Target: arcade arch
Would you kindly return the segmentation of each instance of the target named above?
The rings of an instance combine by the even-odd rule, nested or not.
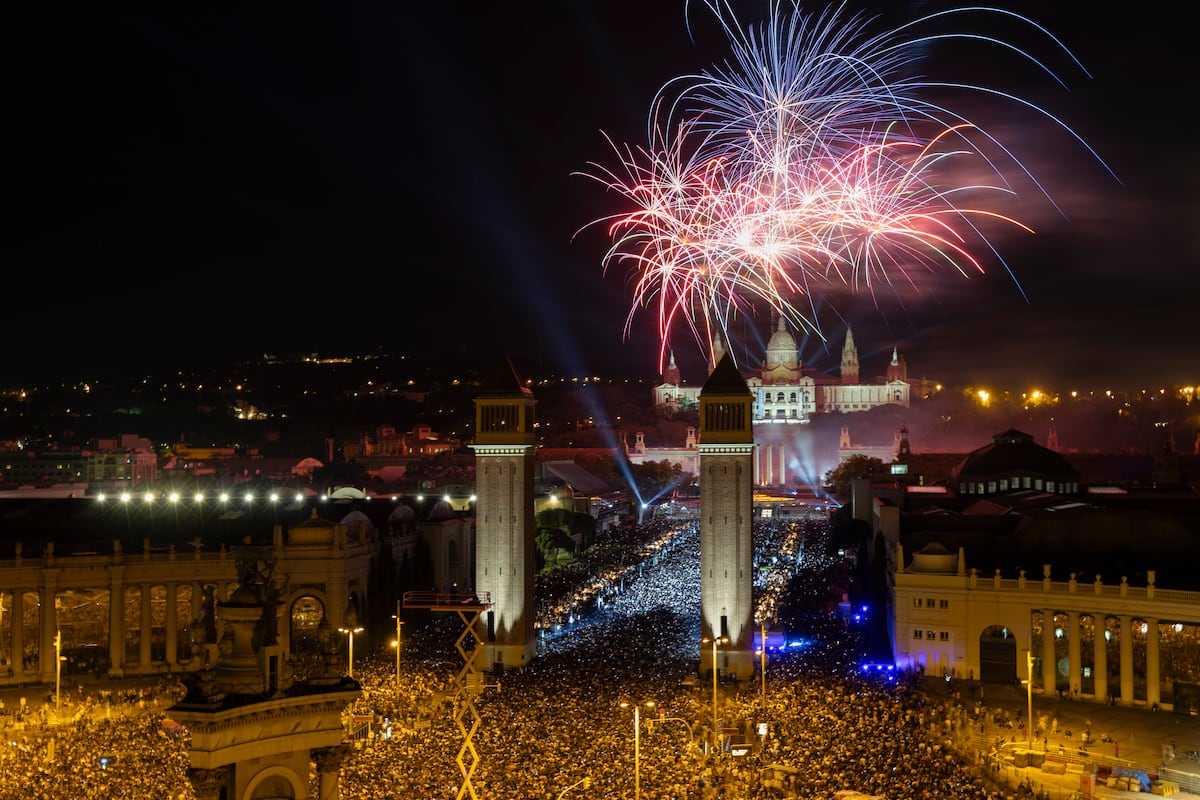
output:
[[[243,796],[249,800],[292,800],[309,795],[309,788],[306,781],[302,781],[294,771],[285,767],[276,765],[265,768],[253,776],[248,782]]]
[[[981,631],[979,639],[980,657],[980,681],[987,683],[1011,683],[1017,679],[1017,642],[1012,630],[1003,625],[991,625]]]
[[[290,652],[295,653],[315,653],[320,649],[322,635],[322,623],[326,618],[326,602],[319,592],[307,591],[292,600],[289,611],[289,632]],[[324,630],[327,637],[329,628],[328,623]]]

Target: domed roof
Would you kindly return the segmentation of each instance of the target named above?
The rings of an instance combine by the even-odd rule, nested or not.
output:
[[[770,382],[778,382],[781,378],[788,379],[786,375],[781,375],[777,372],[782,370],[786,373],[793,373],[798,367],[798,350],[794,337],[787,331],[785,319],[780,315],[777,324],[777,328],[768,341],[766,352],[764,380]]]
[[[359,510],[353,510],[341,519],[340,524],[344,526],[348,529],[359,529],[369,531],[374,529],[374,524],[366,514]]]
[[[794,338],[786,329],[786,324],[785,319],[781,316],[778,321],[776,329],[768,341],[767,348],[768,351],[797,350],[797,346]]]
[[[1061,455],[1045,447],[1035,444],[1032,435],[1013,429],[993,437],[993,443],[969,453],[954,472],[959,481],[983,481],[1027,475],[1059,482],[1079,482],[1080,473]]]
[[[911,565],[908,569],[908,572],[953,574],[957,569],[958,554],[950,551],[938,541],[932,541],[920,550],[914,551]]]
[[[391,512],[387,520],[388,523],[401,522],[411,520],[415,518],[415,513],[413,509],[406,504],[401,503]]]
[[[430,520],[450,519],[456,517],[453,507],[445,498],[439,500],[432,508],[429,515]]]

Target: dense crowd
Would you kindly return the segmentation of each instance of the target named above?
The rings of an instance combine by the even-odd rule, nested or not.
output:
[[[759,554],[755,594],[766,618],[786,621],[792,648],[770,655],[766,680],[719,678],[717,725],[727,734],[714,749],[711,681],[697,673],[700,626],[699,545],[695,524],[658,522],[616,535],[631,537],[621,546],[642,553],[638,561],[618,565],[602,558],[576,582],[558,580],[553,590],[540,585],[542,637],[539,656],[530,666],[500,675],[473,703],[481,721],[468,746],[454,720],[456,698],[445,683],[434,694],[409,687],[393,707],[374,693],[365,694],[355,713],[386,707],[389,715],[374,736],[362,740],[340,775],[343,798],[458,798],[464,775],[458,757],[471,771],[471,786],[478,797],[540,800],[568,796],[658,800],[700,800],[781,797],[825,799],[846,788],[902,800],[937,796],[974,800],[993,796],[982,776],[986,772],[948,748],[951,729],[964,723],[949,705],[932,704],[905,680],[886,672],[862,673],[863,634],[839,612],[839,600],[853,588],[853,562],[827,552],[825,523],[764,524],[754,531]],[[405,673],[445,649],[437,642],[453,633],[433,626],[405,644]],[[395,680],[394,666],[382,662],[368,666],[369,682],[384,687]],[[764,779],[764,767],[777,763],[789,766],[781,780]],[[639,704],[636,763],[632,704]],[[733,742],[746,742],[748,753],[735,757]],[[421,686],[433,676],[423,669],[414,680]],[[590,788],[570,789],[589,777]]]
[[[695,522],[657,521],[611,530],[569,568],[538,579],[538,657],[527,667],[492,676],[471,701],[454,682],[463,665],[452,645],[463,624],[456,614],[407,620],[400,673],[388,652],[366,657],[355,666],[364,692],[345,714],[356,738],[340,773],[340,797],[350,800],[443,800],[460,797],[466,767],[475,796],[492,800],[547,800],[594,797],[618,800],[750,800],[782,796],[825,800],[844,788],[900,800],[934,797],[981,800],[994,797],[980,769],[948,747],[952,730],[964,723],[952,707],[933,704],[902,677],[861,670],[864,631],[839,611],[839,601],[854,590],[853,560],[829,552],[825,521],[763,523],[756,527],[755,593],[762,620],[786,627],[790,647],[769,656],[765,683],[755,676],[719,676],[714,715],[712,680],[697,670],[700,638],[699,536]],[[166,703],[119,702],[123,713],[102,713],[91,697],[76,701],[71,725],[46,726],[46,703],[36,712],[24,709],[19,731],[11,708],[4,717],[13,741],[0,756],[0,800],[21,797],[72,798],[193,798],[187,779],[187,733],[163,726]],[[479,720],[468,743],[460,723],[471,724]],[[788,770],[763,775],[768,764],[785,764]],[[365,730],[351,723],[369,719]]]
[[[36,701],[23,697],[16,703],[0,704],[0,726],[5,734],[0,756],[0,800],[108,800],[118,797],[170,800],[189,800],[195,796],[187,777],[189,763],[185,731],[170,724],[163,711],[182,696],[181,687],[168,681],[155,686],[138,689],[85,691],[74,687],[60,700],[43,692]],[[60,711],[64,714],[62,724],[54,724]]]

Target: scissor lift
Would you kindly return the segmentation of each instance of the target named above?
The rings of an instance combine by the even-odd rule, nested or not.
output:
[[[473,744],[473,738],[480,725],[481,719],[475,705],[475,698],[486,688],[499,688],[499,684],[485,684],[481,673],[475,667],[475,652],[482,642],[476,633],[476,625],[481,614],[491,605],[489,593],[448,593],[432,591],[409,591],[402,596],[403,607],[456,613],[464,623],[464,629],[455,642],[455,647],[463,659],[464,665],[455,678],[456,687],[454,719],[464,742],[456,758],[464,779],[457,796],[460,800],[466,796],[479,800],[471,780],[479,764],[479,756]],[[470,652],[466,649],[465,642],[470,635],[475,641]],[[469,717],[469,725],[463,720]]]

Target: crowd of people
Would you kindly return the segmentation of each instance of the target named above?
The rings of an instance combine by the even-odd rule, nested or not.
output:
[[[342,797],[367,799],[401,797],[428,800],[459,797],[467,767],[473,792],[480,798],[602,797],[623,800],[724,800],[787,797],[825,800],[841,789],[900,800],[939,797],[981,800],[1002,795],[987,782],[987,769],[950,747],[951,733],[964,719],[947,705],[932,702],[907,677],[888,672],[862,672],[863,634],[839,612],[839,600],[853,588],[853,562],[828,551],[825,521],[758,525],[755,543],[770,546],[770,556],[757,559],[756,596],[765,618],[786,620],[791,647],[769,655],[766,678],[719,676],[715,736],[712,682],[697,672],[700,631],[699,539],[696,523],[654,522],[626,535],[622,546],[643,556],[613,571],[613,560],[602,559],[577,582],[557,580],[553,589],[539,584],[542,629],[555,632],[539,641],[539,657],[527,667],[501,675],[472,702],[481,722],[468,742],[456,725],[453,687],[442,683],[436,693],[417,688],[453,666],[443,661],[432,671],[408,667],[444,660],[444,640],[455,632],[432,626],[406,641],[401,697],[375,736],[361,740],[341,773]],[[385,687],[395,679],[394,666],[382,661],[366,666],[363,681]],[[369,691],[350,713],[362,715],[380,707],[382,698]],[[783,780],[764,779],[765,766],[786,764]]]
[[[538,655],[530,665],[493,676],[469,698],[455,680],[463,665],[453,645],[463,623],[455,614],[409,619],[398,674],[392,652],[369,654],[354,667],[363,693],[345,712],[347,721],[370,720],[366,730],[358,729],[339,776],[339,797],[348,800],[443,800],[461,797],[467,780],[474,796],[488,800],[548,800],[595,797],[616,800],[752,800],[783,797],[826,800],[841,789],[905,800],[935,797],[981,800],[1002,796],[988,781],[988,771],[949,745],[964,718],[948,704],[933,702],[905,677],[884,671],[862,671],[863,630],[838,610],[841,599],[855,589],[853,561],[827,548],[828,522],[816,520],[756,524],[755,594],[761,617],[787,628],[788,647],[769,654],[765,677],[718,675],[717,687],[699,671],[700,617],[699,533],[696,522],[662,520],[614,529],[566,570],[538,579]],[[46,726],[46,703],[17,722],[10,710],[3,718],[9,743],[0,756],[0,798],[193,798],[187,779],[187,733],[164,725],[171,689],[165,688],[158,702],[117,703],[122,713],[99,713],[95,698],[75,698],[71,724]],[[459,723],[478,719],[468,739]],[[784,765],[767,778],[765,766]]]
[[[182,687],[174,681],[161,681],[156,686],[113,690],[73,686],[59,698],[41,691],[38,698],[22,697],[15,703],[0,703],[0,732],[4,733],[0,753],[0,800],[27,800],[34,797],[49,800],[104,800],[119,797],[171,800],[190,800],[195,796],[187,777],[189,762],[186,731],[171,724],[164,711],[182,696]]]

